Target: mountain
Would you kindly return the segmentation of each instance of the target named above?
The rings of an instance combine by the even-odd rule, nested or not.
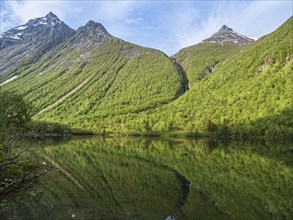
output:
[[[292,45],[292,17],[272,33],[248,45],[239,44],[240,41],[210,42],[206,40],[199,44],[181,50],[170,58],[160,51],[143,47],[126,42],[111,35],[101,24],[91,21],[84,26],[79,28],[68,38],[54,47],[38,59],[30,63],[26,62],[19,62],[17,67],[4,76],[0,77],[0,83],[4,89],[23,95],[26,101],[33,103],[35,111],[34,120],[44,120],[62,123],[66,123],[75,128],[86,128],[100,134],[109,133],[138,134],[194,135],[200,132],[216,132],[220,134],[235,136],[288,136],[293,135],[292,106],[292,79],[291,75],[293,62]],[[218,32],[231,32],[235,34],[231,29],[225,27]],[[188,82],[190,88],[187,92],[185,87]]]
[[[1,70],[0,75],[4,75],[14,68],[13,67],[21,62],[29,64],[36,61],[45,54],[57,45],[73,35],[76,32],[63,22],[54,14],[51,12],[44,17],[29,20],[26,24],[19,26],[5,32],[0,35],[0,49],[1,57],[0,62]]]
[[[113,130],[121,130],[126,133],[140,133],[163,134],[169,135],[173,133],[181,135],[193,135],[199,132],[217,132],[221,134],[246,137],[247,136],[265,136],[269,137],[278,136],[285,136],[292,137],[293,133],[292,104],[293,106],[292,79],[293,58],[292,49],[292,42],[293,34],[292,30],[293,18],[291,17],[280,27],[272,33],[245,47],[240,50],[229,55],[224,60],[220,60],[213,72],[196,83],[185,93],[177,99],[169,104],[135,115],[128,115],[127,117],[109,118],[101,120],[99,123],[102,127],[104,123],[112,125]],[[202,59],[188,64],[192,67],[201,65]],[[127,122],[121,125],[114,122],[122,119]],[[204,54],[209,61],[213,59],[207,56],[208,52]]]
[[[172,56],[185,72],[186,76],[188,80],[188,87],[190,88],[192,87],[207,76],[215,71],[219,63],[226,60],[230,56],[237,53],[243,49],[242,46],[235,44],[226,44],[222,46],[221,44],[207,43],[201,43],[196,45],[181,49],[179,52]]]
[[[189,87],[191,87],[196,83],[201,80],[205,77],[210,74],[217,68],[216,65],[222,61],[226,60],[227,57],[233,54],[237,53],[242,50],[244,46],[245,46],[255,41],[235,32],[230,28],[225,25],[218,31],[209,38],[204,40],[200,43],[186,48],[181,49],[179,52],[172,56],[176,61],[185,70],[188,80]]]
[[[6,89],[24,95],[25,100],[32,102],[35,108],[36,119],[47,120],[70,123],[73,119],[78,120],[85,115],[91,118],[119,115],[144,111],[170,102],[178,97],[184,90],[181,76],[175,64],[161,51],[142,47],[129,43],[110,35],[102,25],[90,20],[86,25],[81,27],[70,37],[50,50],[38,60],[32,63],[20,63],[16,70],[0,78],[0,83]],[[80,120],[78,127],[85,125],[86,121]],[[14,78],[17,72],[18,77]]]
[[[253,42],[254,40],[249,38],[234,31],[230,28],[225,25],[223,25],[219,31],[214,34],[209,38],[202,41],[204,43],[217,43],[221,44],[232,43],[240,45],[240,46],[247,45]]]

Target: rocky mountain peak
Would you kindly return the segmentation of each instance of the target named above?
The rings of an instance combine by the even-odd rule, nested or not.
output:
[[[99,24],[92,20],[89,20],[86,25],[87,26],[89,26],[94,27],[98,25]]]
[[[91,21],[88,21],[86,25],[81,27],[77,29],[77,32],[85,32],[89,34],[95,35],[98,34],[109,35],[109,34],[105,28],[101,23],[98,23],[94,21],[90,20]]]
[[[254,40],[247,37],[234,31],[232,29],[225,25],[223,25],[220,29],[219,31],[214,34],[209,38],[208,38],[201,42],[204,43],[217,43],[222,45],[226,43],[230,43],[240,45],[240,46],[247,45],[253,42],[254,42]]]
[[[74,37],[73,38],[74,42],[75,40],[79,46],[85,46],[83,45],[92,46],[98,45],[105,40],[111,37],[111,36],[107,31],[102,24],[89,20],[86,25],[78,28]]]
[[[233,32],[233,29],[232,29],[225,25],[224,24],[218,32]]]
[[[22,41],[28,40],[32,38],[36,39],[40,37],[43,39],[48,38],[53,38],[58,39],[62,34],[62,38],[66,38],[71,36],[75,31],[69,27],[64,23],[54,14],[51,12],[46,15],[46,16],[33,19],[30,19],[26,24],[18,26],[9,30],[5,32],[0,35],[0,50],[8,46],[16,44]],[[45,32],[48,36],[43,36]],[[49,36],[53,34],[54,36]]]
[[[63,22],[54,14],[51,12],[46,15],[47,16],[31,19],[25,24],[16,27],[9,30],[5,32],[0,34],[0,47],[1,53],[6,54],[5,58],[0,60],[0,66],[2,67],[2,71],[0,74],[4,74],[10,70],[13,66],[17,62],[25,57],[33,56],[37,59],[46,53],[60,43],[74,35],[76,32]]]
[[[58,19],[59,21],[59,19],[54,13],[50,12],[44,17],[54,19]]]
[[[58,17],[54,14],[51,12],[49,13],[44,17],[37,18],[29,20],[25,25],[28,26],[56,26],[54,25],[62,23]]]

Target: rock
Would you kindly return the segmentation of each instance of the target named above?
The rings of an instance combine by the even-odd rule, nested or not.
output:
[[[164,220],[175,220],[175,217],[171,215],[170,215],[166,217],[165,216]]]
[[[249,38],[234,31],[230,28],[225,25],[223,25],[219,31],[214,34],[209,38],[208,38],[201,42],[204,43],[217,43],[222,45],[225,43],[231,43],[241,45],[247,45],[253,42],[254,42],[254,40]]]
[[[27,58],[30,57],[32,58],[31,62],[41,57],[57,45],[72,36],[76,32],[63,22],[59,20],[57,16],[52,13],[50,13],[44,17],[29,20],[26,24],[16,27],[5,32],[0,34],[0,48],[1,54],[5,54],[5,56],[1,56],[0,62],[1,70],[0,75],[4,75],[10,71],[15,65],[17,63],[25,57]]]

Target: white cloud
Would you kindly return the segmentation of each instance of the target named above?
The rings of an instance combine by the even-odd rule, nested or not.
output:
[[[126,23],[129,24],[141,24],[144,20],[144,19],[140,17],[138,18],[130,18],[125,20]]]
[[[81,13],[79,12],[83,12],[82,8],[75,7],[74,10],[74,12]]]
[[[204,39],[210,36],[220,28],[222,24],[223,20],[222,15],[219,15],[220,10],[213,10],[213,16],[209,16],[208,11],[201,8],[200,2],[196,2],[196,4],[188,2],[184,3],[186,4],[182,4],[178,7],[174,7],[172,12],[170,14],[168,9],[165,14],[161,15],[161,20],[163,17],[165,28],[166,34],[163,41],[160,42],[160,46],[159,48],[166,52],[169,56],[177,52],[184,47],[186,47],[200,42]]]
[[[97,17],[99,18],[103,18],[109,20],[113,20],[122,19],[126,17],[133,8],[134,5],[136,4],[135,1],[105,1],[101,2],[100,3],[97,13]]]
[[[246,7],[238,10],[237,16],[232,20],[232,24],[237,27],[240,32],[248,36],[255,36],[259,37],[263,35],[267,34],[273,31],[277,28],[284,22],[292,15],[293,1],[254,1],[249,3]]]
[[[7,30],[12,27],[17,25],[17,21],[14,17],[10,16],[9,12],[7,10],[3,10],[1,6],[0,17],[0,23],[1,21],[0,29],[0,33],[5,32],[3,31]]]

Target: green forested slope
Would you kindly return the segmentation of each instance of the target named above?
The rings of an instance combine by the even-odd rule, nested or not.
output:
[[[125,122],[121,127],[125,132],[148,133],[146,132],[163,133],[177,132],[182,133],[208,131],[231,132],[231,133],[244,135],[247,133],[255,135],[292,135],[292,102],[293,98],[292,65],[293,61],[292,56],[292,16],[288,21],[273,33],[262,38],[253,44],[245,48],[238,53],[228,57],[226,61],[218,64],[215,71],[195,85],[181,97],[170,104],[157,109],[135,115],[121,117],[121,121]],[[107,120],[108,125],[114,123],[113,118]]]
[[[159,51],[136,46],[118,39],[111,37],[98,46],[91,48],[84,48],[76,50],[61,51],[70,40],[61,45],[51,52],[40,61],[30,66],[19,66],[18,69],[19,76],[14,81],[3,86],[6,89],[24,95],[25,99],[33,104],[35,108],[36,119],[56,121],[59,122],[70,122],[73,118],[78,121],[79,117],[85,115],[90,119],[96,116],[105,116],[137,112],[156,107],[160,105],[168,103],[175,99],[183,91],[182,80],[180,75],[176,67],[166,55]]]
[[[174,55],[176,62],[180,64],[183,68],[186,73],[189,83],[191,87],[196,83],[214,71],[218,63],[225,60],[228,56],[236,53],[243,49],[243,47],[236,44],[228,43],[222,45],[214,43],[201,43],[196,45],[182,49],[178,53]]]
[[[293,98],[292,67],[293,60],[292,43],[292,16],[287,22],[271,34],[246,47],[240,47],[236,45],[200,44],[183,50],[176,54],[176,59],[184,68],[192,88],[183,94],[184,88],[184,82],[176,65],[161,52],[133,45],[110,36],[95,46],[85,44],[83,47],[74,48],[74,40],[70,39],[49,53],[39,61],[29,66],[18,66],[15,70],[19,75],[17,79],[4,85],[5,89],[21,94],[35,106],[35,119],[66,123],[74,127],[81,127],[93,130],[98,133],[165,134],[175,133],[186,134],[194,134],[200,132],[221,132],[226,134],[255,135],[292,135],[292,102]],[[209,67],[214,67],[213,72],[207,72]],[[0,83],[7,79],[1,78]],[[11,77],[16,72],[11,72]]]

